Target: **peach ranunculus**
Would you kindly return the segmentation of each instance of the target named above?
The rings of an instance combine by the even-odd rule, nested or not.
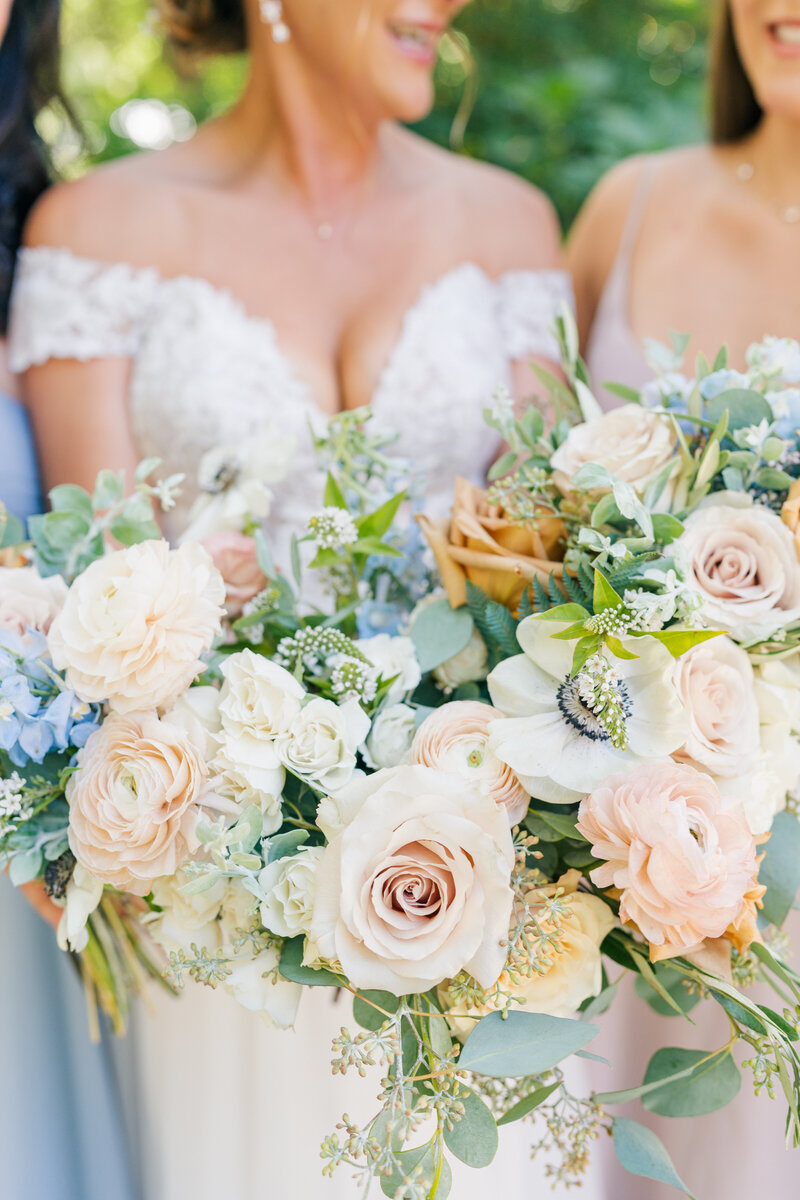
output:
[[[448,530],[422,514],[417,519],[433,551],[449,600],[454,608],[466,604],[466,584],[467,578],[493,599],[512,609],[516,608],[527,585],[537,575],[546,579],[550,572],[561,575],[565,529],[560,519],[545,509],[534,524],[521,525],[510,520],[501,507],[489,505],[486,492],[465,479],[457,478],[452,518]]]
[[[49,644],[54,666],[66,670],[67,683],[83,701],[98,702],[108,700],[113,710],[126,713],[170,706],[203,668],[202,656],[221,628],[225,587],[207,552],[197,543],[188,542],[172,551],[165,541],[151,540],[110,554],[92,563],[72,584],[64,606],[50,628]]]
[[[460,1040],[465,1040],[479,1019],[495,1009],[506,1007],[505,992],[514,995],[514,1008],[561,1017],[572,1017],[586,999],[599,993],[602,987],[602,960],[600,945],[616,923],[612,909],[599,897],[577,890],[580,873],[572,869],[554,883],[537,889],[537,894],[543,899],[559,895],[569,907],[560,922],[557,935],[557,947],[550,952],[550,965],[541,970],[532,969],[529,976],[512,983],[504,974],[500,981],[502,986],[486,1005],[469,1008],[459,1005],[454,1006],[447,985],[439,989],[440,998],[447,1009],[447,1018],[453,1032]],[[553,925],[542,919],[541,926],[543,934],[554,934]]]
[[[619,889],[621,921],[634,923],[649,943],[652,961],[698,951],[708,939],[718,939],[740,920],[759,871],[756,844],[740,805],[726,805],[714,780],[690,766],[666,763],[642,766],[632,773],[612,775],[581,802],[577,828],[590,841],[594,857],[605,861],[591,872],[591,880],[599,887]]]
[[[511,826],[520,822],[526,814],[531,798],[511,769],[496,756],[489,747],[489,727],[492,722],[502,718],[502,714],[490,705],[475,701],[455,701],[443,705],[428,716],[418,730],[411,749],[412,762],[460,776],[475,786],[505,812]]]
[[[508,821],[498,806],[456,776],[414,764],[385,770],[352,782],[335,796],[339,830],[327,845],[318,868],[310,937],[320,956],[330,961],[338,960],[350,981],[358,988],[387,990],[397,995],[425,991],[466,969],[483,987],[493,986],[503,970],[513,898],[510,882],[514,856]]]
[[[173,874],[184,859],[197,815],[197,805],[207,786],[207,771],[200,755],[183,730],[151,713],[124,715],[113,713],[78,752],[78,769],[67,782],[66,796],[70,806],[69,843],[78,862],[100,881],[138,895],[146,895],[157,877]]]
[[[23,636],[28,627],[46,635],[53,621],[62,608],[67,595],[67,588],[61,576],[42,577],[34,566],[16,568],[0,566],[0,627]]]
[[[223,578],[226,589],[226,606],[229,617],[235,618],[240,615],[245,604],[252,599],[267,586],[268,580],[257,561],[256,544],[254,538],[235,531],[224,531],[207,536],[202,543]]]
[[[677,440],[670,421],[635,404],[628,404],[573,427],[565,440],[552,456],[551,463],[554,470],[553,481],[564,495],[574,491],[573,477],[580,468],[588,464],[597,464],[606,468],[612,475],[640,491],[672,461],[678,466],[675,451]]]
[[[800,617],[800,566],[791,532],[775,513],[765,507],[741,502],[737,494],[717,493],[687,518],[684,532],[675,546],[688,555],[692,582],[703,597],[702,615],[709,627],[725,629],[738,641],[747,642],[765,639]]]
[[[799,561],[800,559],[800,478],[791,485],[787,498],[782,507],[781,516],[783,523],[788,527],[794,538],[795,550]]]

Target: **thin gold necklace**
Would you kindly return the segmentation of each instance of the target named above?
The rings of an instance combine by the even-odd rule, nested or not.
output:
[[[800,222],[800,204],[794,204],[786,206],[779,206],[770,204],[782,222],[792,225]],[[736,168],[736,176],[739,181],[746,184],[751,183],[756,175],[756,169],[753,163],[748,161],[743,161]]]

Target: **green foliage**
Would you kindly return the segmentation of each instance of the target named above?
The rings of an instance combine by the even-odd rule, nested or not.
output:
[[[697,992],[690,992],[684,985],[682,974],[664,962],[652,966],[654,975],[671,998],[672,1003],[667,1002],[645,977],[640,975],[635,981],[634,987],[637,996],[647,1002],[654,1011],[663,1016],[677,1016],[676,1007],[686,1014],[699,1002],[700,997]]]
[[[684,1192],[688,1197],[692,1195],[678,1175],[665,1148],[656,1134],[633,1120],[622,1118],[615,1118],[612,1125],[614,1149],[621,1164],[629,1173],[660,1182]]]
[[[484,1102],[471,1089],[459,1093],[459,1099],[464,1106],[464,1116],[450,1127],[445,1126],[444,1140],[449,1150],[460,1160],[470,1167],[481,1168],[488,1166],[494,1158],[498,1147],[498,1131],[494,1116]]]
[[[700,0],[629,0],[624,4],[603,4],[596,0],[473,0],[457,18],[460,45],[445,45],[439,69],[437,107],[419,130],[444,146],[459,140],[460,122],[453,122],[467,92],[474,86],[476,99],[463,139],[464,152],[519,173],[545,190],[555,203],[563,222],[568,225],[596,179],[623,156],[697,140],[703,135],[702,90],[708,10]],[[156,98],[168,106],[179,105],[180,121],[188,110],[198,122],[216,114],[236,97],[244,77],[245,63],[237,57],[214,57],[195,75],[179,73],[164,54],[160,33],[143,0],[64,0],[65,84],[85,127],[90,160],[97,163],[135,150],[120,121],[119,109],[130,99]],[[58,159],[73,171],[79,166],[74,139],[62,139]],[[57,122],[48,119],[45,132],[54,133]]]
[[[304,940],[302,936],[285,941],[281,955],[279,966],[280,974],[287,980],[309,986],[326,986],[341,987],[344,982],[342,978],[326,970],[316,969],[303,965]]]
[[[491,1013],[480,1021],[465,1042],[458,1063],[459,1069],[468,1070],[477,1074],[500,1078],[541,1074],[589,1043],[599,1031],[597,1027],[582,1021],[512,1010],[506,1014]]]
[[[433,1189],[436,1183],[435,1200],[445,1200],[450,1194],[452,1183],[452,1173],[447,1161],[437,1155],[435,1143],[431,1142],[417,1149],[399,1152],[396,1157],[400,1166],[389,1175],[381,1178],[381,1188],[385,1196],[393,1198],[402,1193],[401,1189],[405,1179],[413,1175],[415,1182],[420,1182],[427,1188]]]
[[[473,617],[466,608],[453,609],[447,599],[442,599],[423,609],[414,619],[410,632],[420,667],[423,672],[428,672],[464,650],[469,643],[474,629]]]
[[[741,1077],[728,1049],[717,1053],[667,1047],[657,1051],[650,1060],[645,1076],[645,1085],[664,1079],[663,1086],[647,1092],[642,1098],[642,1104],[650,1111],[666,1117],[691,1117],[705,1115],[724,1107],[733,1100],[740,1090]],[[689,1075],[684,1074],[686,1068],[693,1068]],[[677,1079],[672,1079],[676,1075],[682,1075]]]
[[[777,814],[773,822],[770,838],[765,847],[765,856],[759,871],[759,881],[767,887],[763,902],[763,913],[765,920],[780,927],[788,916],[800,887],[800,822],[792,813],[785,811]]]

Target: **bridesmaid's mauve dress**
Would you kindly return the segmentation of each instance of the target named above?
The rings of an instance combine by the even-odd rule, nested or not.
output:
[[[137,1200],[122,1131],[121,1113],[107,1047],[90,1044],[82,990],[70,959],[56,945],[53,931],[38,917],[4,875],[0,873],[0,942],[3,966],[0,970],[0,1063],[3,1069],[0,1090],[0,1195],[5,1200]],[[24,408],[0,392],[0,498],[13,514],[23,519],[40,510],[39,483],[33,444]]]
[[[783,1101],[771,1101],[765,1093],[755,1099],[751,1071],[744,1069],[740,1094],[727,1108],[706,1117],[680,1120],[649,1115],[637,1101],[614,1111],[650,1126],[667,1146],[679,1174],[698,1200],[751,1200],[755,1195],[767,1200],[797,1200],[800,1195],[800,1151],[786,1151],[783,1138]],[[596,1091],[616,1090],[641,1084],[649,1058],[662,1046],[676,1046],[712,1050],[725,1043],[730,1033],[727,1018],[717,1003],[707,1001],[695,1007],[691,1014],[694,1026],[677,1017],[660,1017],[634,995],[631,976],[625,979],[613,1006],[600,1022],[602,1031],[590,1049],[610,1060],[612,1067],[589,1063]],[[615,381],[639,389],[653,377],[629,321],[630,266],[656,164],[652,159],[646,166],[630,212],[617,257],[597,313],[587,353],[587,365],[603,406],[608,409],[622,402],[602,389],[602,384]],[[600,1150],[607,1193],[614,1200],[674,1200],[674,1189],[627,1174],[618,1164],[612,1149],[601,1141]],[[793,912],[786,926],[795,947],[795,966],[800,939],[800,922]],[[774,997],[753,994],[755,999],[776,1008]]]

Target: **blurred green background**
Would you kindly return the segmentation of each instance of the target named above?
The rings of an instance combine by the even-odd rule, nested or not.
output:
[[[704,74],[709,2],[692,0],[473,0],[458,19],[458,42],[444,47],[438,74],[438,103],[420,131],[446,145],[455,140],[465,152],[515,170],[544,189],[553,199],[566,227],[594,182],[612,164],[628,154],[702,139],[704,131]],[[86,129],[89,163],[189,136],[195,124],[230,104],[242,82],[245,63],[235,58],[219,58],[206,64],[195,78],[180,74],[166,56],[154,12],[145,0],[64,0],[65,84]],[[87,154],[63,134],[59,151],[62,168],[72,173],[87,166]],[[474,92],[474,99],[463,139],[460,118]]]

